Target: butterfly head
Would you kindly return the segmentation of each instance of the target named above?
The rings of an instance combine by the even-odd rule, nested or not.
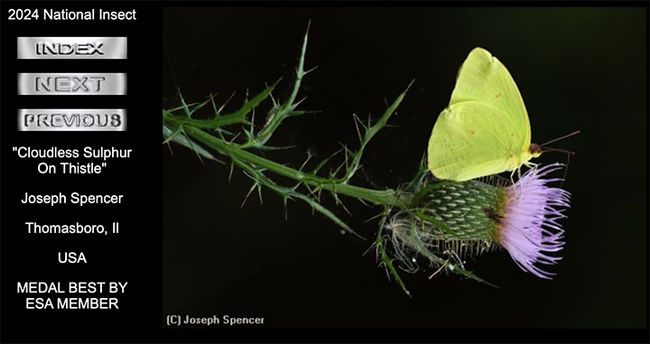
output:
[[[531,154],[533,158],[535,158],[539,157],[542,153],[542,149],[539,144],[532,143],[529,148],[530,154]]]

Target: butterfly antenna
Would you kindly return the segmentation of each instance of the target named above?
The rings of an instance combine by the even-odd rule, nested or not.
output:
[[[540,145],[540,147],[542,147],[546,145],[551,143],[556,142],[563,139],[576,135],[580,133],[580,130],[578,130],[573,132],[558,138],[552,140],[547,142]]]
[[[544,147],[542,150],[542,152],[553,151],[564,153],[571,155],[575,155],[575,152],[563,149],[553,148],[548,147]]]

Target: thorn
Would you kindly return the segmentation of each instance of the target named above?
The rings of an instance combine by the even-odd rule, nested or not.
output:
[[[374,248],[375,248],[375,244],[377,243],[374,243],[361,255],[364,256]]]
[[[303,73],[303,76],[308,74],[317,69],[318,69],[319,66],[316,66],[308,70]]]
[[[409,84],[406,89],[403,93],[404,94],[406,94],[409,90],[416,80],[415,77]]]
[[[306,160],[305,160],[298,170],[299,170],[301,173],[303,169],[310,160],[312,156],[309,152]]]
[[[250,130],[249,131],[250,133],[248,142],[250,142],[254,140],[255,136],[254,129],[255,115],[255,111],[253,111],[252,114],[250,126]]]
[[[360,123],[363,127],[363,124],[359,118],[356,114],[353,114],[353,116],[359,140],[359,141],[363,141],[363,137],[360,130],[359,125]],[[365,125],[364,128],[365,130]]]
[[[340,164],[332,174],[331,172],[331,176],[334,178],[336,178],[336,174],[337,176],[338,174],[341,169],[345,164],[347,162],[344,162]]]
[[[258,185],[257,182],[255,182],[245,197],[241,205],[240,204],[240,208],[243,208],[247,200],[252,192],[256,187]],[[253,178],[253,177],[247,174],[252,180]]]
[[[285,221],[288,221],[288,203],[287,205],[288,196],[284,196],[283,198],[285,218]]]
[[[309,193],[309,195],[313,196],[316,199],[318,199],[316,192],[316,189],[312,189],[308,184],[305,184],[305,186]],[[302,183],[299,183],[295,186],[294,190],[298,189],[296,188]]]
[[[221,112],[224,108],[234,96],[236,92],[237,91],[233,91],[233,92],[223,105],[219,108],[218,113],[222,113]]]
[[[292,111],[290,112],[290,116],[297,116],[307,114],[316,114],[324,112],[321,110],[300,110],[298,111]]]
[[[253,138],[252,133],[248,130],[243,130],[243,131],[246,136],[246,137],[247,140],[245,141],[250,142]]]
[[[238,138],[241,133],[242,132],[238,132],[228,143],[229,144],[233,144],[234,141]]]
[[[231,181],[234,169],[234,161],[231,161],[231,166],[228,179],[228,182],[231,183]]]
[[[334,190],[332,193],[333,193],[336,203],[342,207],[350,216],[352,216],[351,212],[348,209],[340,199],[337,194],[336,194]]]
[[[218,163],[223,164],[221,165],[226,165],[226,162],[218,159],[214,157],[212,158]]]
[[[391,277],[389,271],[389,269],[387,265],[383,260],[380,264],[380,266],[383,265],[384,267],[384,269],[387,275],[387,279],[390,281],[391,281]]]
[[[164,139],[163,144],[167,143],[168,145],[179,133],[183,132],[183,125],[181,124],[172,134],[172,135],[165,140]]]
[[[364,223],[367,223],[375,219],[380,217],[381,216],[386,214],[384,213],[380,213],[364,221]]]
[[[216,106],[216,102],[215,104],[214,99],[218,93],[215,93],[214,96],[211,92],[210,95],[210,100],[212,104],[213,108],[215,112],[215,118],[219,117],[220,115],[220,114]]]
[[[217,133],[222,141],[226,141],[224,134],[228,135],[232,135],[233,134],[229,132],[219,128],[216,129]]]
[[[273,97],[272,93],[269,93],[269,97],[271,98],[273,105],[273,107],[274,109],[278,107],[279,105],[275,98]]]
[[[181,98],[182,107],[185,111],[185,114],[189,117],[191,117],[191,112],[190,114],[188,106],[184,100],[184,99],[180,90],[180,88],[177,88],[179,94],[180,100]]]
[[[308,98],[306,96],[297,102],[293,104],[292,108],[296,108],[298,106],[304,101]]]
[[[271,87],[272,89],[276,89],[274,88],[282,81],[283,77],[280,77]]]
[[[449,259],[447,259],[443,265],[436,271],[431,275],[430,274],[429,279],[431,279],[435,276],[446,267],[446,266],[449,261]]]

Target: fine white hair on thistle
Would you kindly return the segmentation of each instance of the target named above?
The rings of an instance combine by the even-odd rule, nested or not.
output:
[[[461,239],[452,239],[438,227],[431,223],[423,220],[411,212],[407,211],[400,211],[392,216],[385,224],[385,228],[389,234],[395,257],[400,263],[400,269],[410,273],[416,273],[420,268],[417,262],[419,257],[425,258],[431,268],[440,270],[449,271],[455,266],[464,267],[465,262],[462,258],[473,257],[500,247],[490,240],[465,238]]]

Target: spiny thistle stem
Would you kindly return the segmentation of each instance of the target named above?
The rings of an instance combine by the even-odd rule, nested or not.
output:
[[[391,189],[385,190],[381,190],[369,189],[341,183],[333,183],[332,179],[319,177],[312,174],[300,171],[260,156],[243,149],[234,144],[228,143],[192,126],[186,126],[185,131],[188,135],[200,142],[216,150],[223,155],[229,157],[248,162],[255,166],[314,187],[359,199],[370,202],[377,205],[393,206],[402,208],[406,206],[403,199],[397,198],[397,192]]]
[[[275,112],[270,120],[260,132],[248,142],[240,146],[243,148],[263,148],[275,131],[286,117],[300,114],[293,112],[298,104],[296,100],[303,78],[309,71],[304,71],[304,64],[308,40],[309,24],[307,30],[303,39],[303,43],[300,56],[296,70],[296,76],[290,97],[288,99],[284,104],[277,106],[273,109]]]
[[[391,189],[378,190],[349,185],[350,181],[359,168],[363,153],[370,141],[384,128],[403,100],[408,88],[396,98],[375,124],[364,123],[355,116],[360,145],[356,152],[345,147],[345,163],[330,173],[329,177],[322,177],[317,174],[330,159],[321,162],[310,172],[303,171],[305,164],[297,170],[253,153],[250,149],[266,150],[274,148],[265,145],[285,118],[306,114],[308,112],[295,110],[299,103],[295,103],[302,79],[310,71],[304,72],[304,61],[307,43],[307,35],[305,35],[291,95],[283,104],[278,104],[270,95],[276,85],[268,87],[250,100],[246,100],[239,110],[231,114],[224,115],[214,106],[214,118],[205,120],[192,118],[193,114],[207,104],[212,98],[202,103],[186,104],[181,96],[182,106],[163,111],[163,133],[164,143],[173,141],[195,151],[198,156],[213,160],[217,160],[214,156],[199,144],[200,143],[214,150],[232,161],[232,165],[241,168],[254,182],[250,192],[265,187],[280,195],[286,205],[287,199],[298,199],[305,202],[345,230],[358,236],[354,231],[331,211],[320,204],[320,191],[330,191],[339,206],[341,204],[338,195],[344,195],[383,207],[383,216],[374,245],[377,249],[378,258],[387,271],[408,295],[408,290],[399,275],[396,267],[393,263],[396,259],[403,263],[403,256],[391,258],[387,250],[387,235],[395,235],[396,231],[384,235],[384,227],[390,227],[386,223],[394,209],[405,211],[417,209],[422,217],[419,221],[423,223],[433,222],[438,227],[448,231],[443,221],[437,220],[418,209],[422,194],[435,189],[435,185],[423,190],[413,189],[396,191]],[[270,118],[258,134],[254,133],[252,123],[246,117],[269,96],[273,102]],[[443,259],[427,249],[425,242],[413,246],[416,252],[435,264],[452,267],[452,263],[447,265]],[[236,135],[230,140],[226,140],[224,136],[232,133],[225,131],[224,126],[243,125],[250,125],[250,130],[243,130],[246,141],[239,143]],[[291,187],[278,185],[267,176],[266,171],[297,181],[298,185]],[[482,280],[459,266],[448,270],[482,282]],[[427,169],[422,168],[416,179],[424,179]],[[300,184],[308,189],[308,194],[297,191]],[[342,175],[337,172],[345,166]],[[411,245],[418,241],[410,241]]]
[[[295,110],[301,101],[296,102],[303,77],[311,71],[304,71],[304,63],[308,38],[305,34],[291,94],[284,103],[279,104],[271,95],[276,83],[245,102],[237,112],[225,115],[220,114],[222,107],[217,109],[212,97],[203,103],[186,104],[181,95],[181,106],[167,110],[163,109],[163,132],[164,144],[173,141],[194,150],[199,158],[217,159],[198,143],[200,143],[231,159],[232,165],[241,168],[254,182],[251,192],[262,187],[267,187],[280,195],[286,204],[288,199],[300,199],[307,203],[315,210],[325,215],[348,232],[356,233],[332,212],[320,204],[320,195],[323,190],[330,192],[338,204],[344,207],[339,198],[339,194],[387,207],[405,208],[410,197],[392,190],[373,190],[350,185],[349,182],[359,167],[363,151],[373,137],[384,127],[403,99],[406,91],[398,96],[375,125],[360,123],[366,132],[358,131],[362,147],[356,152],[345,147],[345,163],[329,173],[329,177],[318,176],[319,171],[332,158],[324,159],[311,173],[303,171],[305,164],[298,169],[294,169],[251,152],[251,149],[264,150],[279,149],[265,145],[284,119],[309,113],[307,111]],[[246,117],[267,98],[271,98],[273,105],[265,124],[259,133],[255,133],[253,122]],[[297,185],[293,187],[280,186],[265,175],[266,171],[297,181]],[[213,105],[214,114],[212,119],[198,119],[191,116],[211,101]],[[224,136],[233,136],[225,127],[234,125],[248,125],[250,129],[241,130],[244,135],[235,135],[228,141]],[[309,192],[303,193],[297,190],[300,185],[304,186]],[[345,166],[342,176],[338,172]]]

